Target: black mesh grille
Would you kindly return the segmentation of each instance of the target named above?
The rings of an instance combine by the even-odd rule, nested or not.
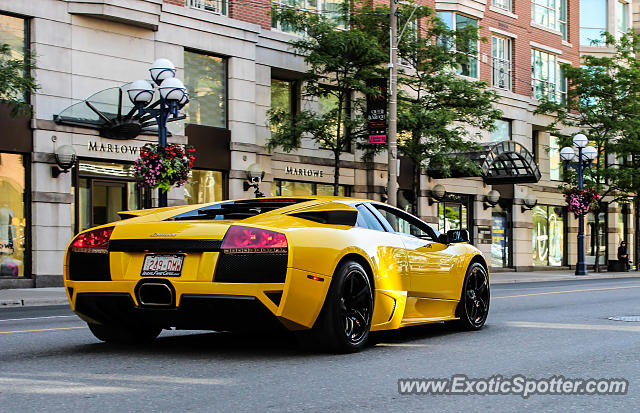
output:
[[[219,258],[216,272],[214,278],[215,282],[268,283],[284,283],[286,276],[288,255],[284,253],[279,254],[269,253],[227,254],[222,253]]]
[[[72,252],[70,253],[69,268],[69,279],[75,281],[110,281],[111,279],[110,275],[109,254],[103,254]]]

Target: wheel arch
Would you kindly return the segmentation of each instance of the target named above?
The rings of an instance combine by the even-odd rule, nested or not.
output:
[[[372,291],[376,290],[375,289],[375,281],[372,267],[369,261],[363,256],[357,253],[352,252],[348,253],[341,258],[337,264],[334,269],[334,274],[343,263],[347,261],[352,260],[360,264],[364,268],[372,287]]]
[[[474,263],[479,263],[484,267],[488,274],[489,272],[487,263],[485,259],[482,255],[483,254],[478,254],[474,256],[473,256],[469,262],[467,266],[468,267],[472,265]]]

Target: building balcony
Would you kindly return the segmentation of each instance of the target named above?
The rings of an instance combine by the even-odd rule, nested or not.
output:
[[[71,14],[91,17],[128,24],[157,31],[162,7],[162,0],[65,0],[68,4],[68,12]]]

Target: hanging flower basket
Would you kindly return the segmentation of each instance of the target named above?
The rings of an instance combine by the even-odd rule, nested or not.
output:
[[[574,213],[576,217],[587,214],[592,208],[597,207],[597,203],[601,198],[601,194],[594,189],[586,188],[580,190],[576,188],[570,188],[563,191],[564,196],[567,203],[568,211]]]
[[[173,186],[179,187],[185,184],[189,176],[195,157],[195,149],[190,146],[175,144],[170,144],[163,148],[158,144],[147,143],[140,149],[140,158],[134,162],[134,175],[140,186],[147,187],[151,189],[159,188],[166,192]]]

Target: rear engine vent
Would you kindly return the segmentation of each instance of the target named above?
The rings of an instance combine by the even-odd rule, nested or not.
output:
[[[76,252],[70,251],[69,268],[69,279],[75,281],[111,281],[109,259],[109,254],[99,253],[94,253]]]
[[[214,278],[215,282],[261,283],[281,283],[285,282],[287,267],[288,253],[250,253],[246,254],[238,253],[222,253],[218,260],[217,269]]]

